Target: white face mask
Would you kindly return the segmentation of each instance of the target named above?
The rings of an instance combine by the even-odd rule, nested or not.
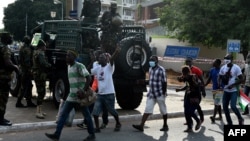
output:
[[[227,59],[224,59],[224,64],[228,64],[231,63],[231,60]]]

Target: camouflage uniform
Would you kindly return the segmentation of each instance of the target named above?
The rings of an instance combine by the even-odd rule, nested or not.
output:
[[[2,33],[1,37],[1,41],[3,44],[0,48],[0,125],[7,126],[11,126],[12,124],[12,123],[4,118],[5,113],[9,95],[10,89],[10,83],[12,75],[12,72],[15,71],[18,73],[19,73],[19,71],[18,67],[13,64],[11,60],[11,52],[7,45],[10,44],[11,44],[12,40],[10,35],[5,33]]]
[[[46,85],[47,70],[51,65],[51,64],[47,62],[44,51],[39,50],[35,50],[33,56],[33,74],[35,82],[37,89],[38,97],[37,101],[37,105],[42,105],[43,100],[46,93],[46,89],[45,91]]]
[[[117,25],[111,22],[115,16],[122,17],[118,14],[120,13],[116,13],[117,5],[118,4],[112,3],[111,2],[111,6],[110,11],[105,11],[100,20],[101,24],[102,33],[101,37],[101,41],[102,47],[104,50],[104,51],[110,53],[108,54],[113,54],[114,50],[115,52],[116,44],[118,43],[120,34],[121,34],[121,25],[119,24]]]
[[[33,50],[29,44],[30,43],[25,43],[21,48],[19,54],[20,59],[21,77],[21,90],[18,96],[18,101],[17,99],[16,107],[23,107],[23,105],[21,102],[22,98],[25,97],[27,102],[27,106],[30,107],[35,107],[36,105],[32,103],[31,99],[32,97],[32,86],[33,88],[32,81],[32,71],[31,73],[32,65],[32,60]]]
[[[0,86],[1,84],[0,91],[0,120],[3,120],[4,118],[5,113],[6,111],[6,107],[8,100],[9,95],[10,87],[9,83],[5,83],[8,82],[10,82],[11,78],[11,72],[5,69],[4,64],[3,58],[10,58],[11,53],[10,52],[7,46],[3,46],[5,47],[1,47],[1,54],[0,58],[1,56],[0,64],[1,62],[0,69]]]

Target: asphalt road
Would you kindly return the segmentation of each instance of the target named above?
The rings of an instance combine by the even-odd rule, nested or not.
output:
[[[182,131],[187,128],[183,124],[185,120],[183,117],[177,118],[172,118],[168,119],[169,131],[165,132],[159,131],[162,126],[162,120],[151,120],[147,121],[144,130],[144,132],[140,132],[133,128],[131,124],[137,124],[141,121],[137,120],[122,122],[122,128],[120,132],[113,132],[114,126],[114,122],[111,122],[106,129],[101,130],[101,133],[96,133],[96,141],[223,141],[224,139],[223,125],[225,124],[225,117],[223,121],[216,121],[215,125],[210,123],[209,115],[207,115],[204,122],[199,130],[192,133],[186,133]],[[49,141],[44,134],[45,132],[52,133],[55,131],[55,128],[49,128],[45,129],[42,129],[30,131],[18,132],[14,132],[10,133],[0,134],[0,141]],[[84,139],[88,135],[86,129],[81,129],[75,126],[71,127],[65,127],[63,131],[61,136],[60,141],[80,141]],[[250,116],[244,116],[246,124],[250,125]],[[235,114],[231,114],[234,121],[237,121]],[[245,139],[240,141],[246,141]]]

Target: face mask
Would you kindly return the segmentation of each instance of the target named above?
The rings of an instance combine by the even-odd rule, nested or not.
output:
[[[154,61],[149,61],[149,66],[151,67],[155,67],[155,65],[156,65]]]
[[[224,64],[228,64],[231,63],[231,60],[227,59],[224,59]]]

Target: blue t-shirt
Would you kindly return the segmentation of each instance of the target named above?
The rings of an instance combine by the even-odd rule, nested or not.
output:
[[[219,73],[220,69],[218,68],[212,67],[214,68],[211,68],[209,75],[210,75],[212,82],[212,89],[215,90],[219,89],[218,86],[218,81]],[[223,89],[223,86],[222,87]]]

